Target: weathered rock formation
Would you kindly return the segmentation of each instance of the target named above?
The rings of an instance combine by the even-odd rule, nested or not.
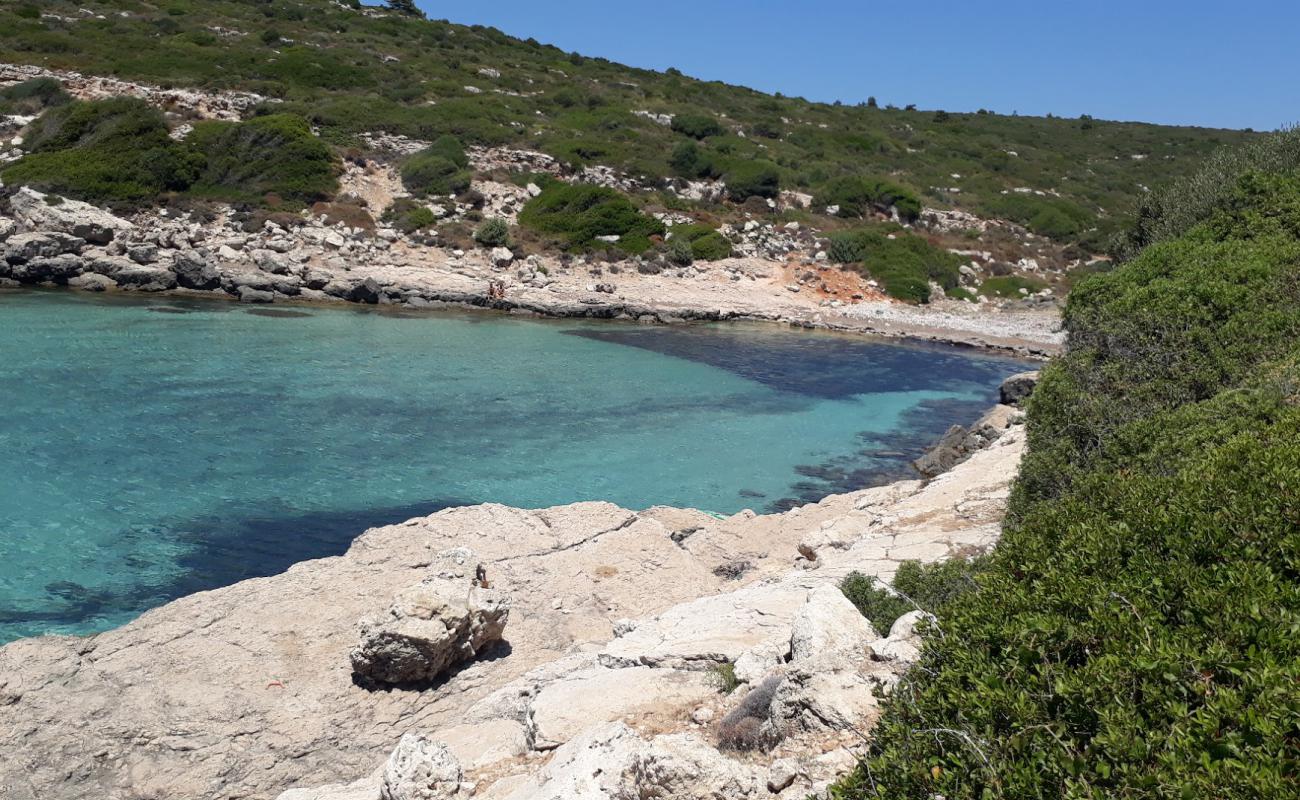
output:
[[[508,618],[510,603],[503,594],[488,587],[485,578],[486,570],[473,553],[464,547],[440,553],[425,580],[400,592],[385,615],[362,621],[360,643],[349,653],[352,669],[362,680],[383,684],[414,684],[435,680],[451,666],[470,661],[485,648],[501,639]]]

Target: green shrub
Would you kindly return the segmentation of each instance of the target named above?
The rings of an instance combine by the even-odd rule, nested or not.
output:
[[[442,136],[429,147],[409,157],[400,168],[403,184],[408,191],[417,196],[445,196],[458,194],[470,189],[471,177],[467,168],[469,163],[468,158],[458,140],[449,136]]]
[[[839,206],[838,216],[846,218],[861,218],[870,210],[888,213],[891,208],[897,209],[899,216],[907,220],[916,220],[920,215],[923,206],[915,192],[891,181],[857,176],[847,176],[832,180],[825,185],[814,201],[818,208]]]
[[[691,243],[683,237],[674,237],[668,241],[665,253],[669,262],[678,266],[690,266],[694,261],[694,256]]]
[[[1175,229],[1175,218],[1202,220],[1178,237],[1167,236],[1118,269],[1083,280],[1069,298],[1065,316],[1070,349],[1047,368],[1028,407],[1028,450],[1012,495],[1003,539],[979,579],[979,592],[947,607],[942,637],[929,637],[919,669],[891,695],[863,766],[834,791],[838,798],[1219,798],[1226,800],[1298,796],[1300,783],[1296,720],[1300,718],[1300,374],[1300,241],[1271,215],[1278,199],[1284,209],[1300,203],[1289,169],[1259,195],[1247,176],[1212,191],[1217,200],[1206,208],[1203,196],[1169,199],[1178,214],[1146,232],[1157,236]],[[1223,177],[1223,162],[1215,162],[1206,177]],[[1200,178],[1186,183],[1192,192],[1208,185]]]
[[[671,230],[672,241],[681,240],[689,244],[693,260],[708,261],[715,261],[732,257],[732,243],[710,226],[702,224],[675,225]]]
[[[382,217],[383,221],[403,233],[408,234],[434,226],[437,222],[437,218],[428,207],[417,203],[407,198],[403,198],[391,204]]]
[[[72,99],[64,90],[61,83],[53,78],[43,77],[27,80],[0,90],[0,113],[15,115],[36,115],[48,108],[68,104]]]
[[[474,233],[474,240],[485,247],[503,247],[509,244],[509,226],[505,219],[494,217],[484,221]]]
[[[779,168],[774,164],[760,160],[738,162],[729,168],[724,177],[727,187],[728,196],[734,201],[743,202],[752,197],[774,199],[779,196],[781,185]]]
[[[673,117],[671,124],[671,130],[701,141],[706,138],[723,134],[725,130],[717,120],[710,116],[690,114],[680,114]]]
[[[675,173],[690,179],[715,179],[722,175],[715,161],[694,142],[686,141],[678,144],[674,149],[668,163]]]
[[[598,236],[618,236],[617,247],[628,253],[639,253],[651,247],[650,236],[664,233],[663,224],[637,210],[627,197],[612,189],[584,184],[568,184],[556,182],[547,187],[523,208],[519,217],[520,224],[540,233],[556,237],[570,250],[589,250],[600,244]]]
[[[931,280],[947,291],[960,286],[960,257],[932,245],[924,238],[911,234],[896,226],[879,226],[832,234],[827,253],[830,260],[843,264],[856,263],[856,268],[875,279],[889,296],[912,303],[925,303],[929,301]]]
[[[162,114],[144,102],[130,97],[99,101],[69,103],[46,110],[31,126],[25,146],[29,154],[0,173],[6,185],[25,185],[95,203],[134,206],[150,202],[164,191],[184,189],[195,179],[199,165],[187,149],[170,139]]]
[[[1021,289],[1026,289],[1028,294],[1036,293],[1047,287],[1046,283],[1035,278],[1013,275],[989,277],[980,285],[980,293],[985,295],[1006,298],[1014,298],[1022,295]]]
[[[192,189],[193,193],[206,197],[232,201],[255,202],[268,195],[274,195],[293,205],[306,205],[332,197],[337,190],[337,163],[329,147],[313,134],[306,120],[288,113],[257,117],[238,123],[208,121],[197,123],[185,143],[201,158],[204,165]]]
[[[870,622],[881,636],[886,636],[898,618],[914,610],[920,610],[942,617],[949,604],[977,589],[976,577],[986,562],[985,556],[972,560],[956,559],[926,565],[918,561],[906,561],[900,565],[892,585],[888,589],[875,578],[855,572],[846,577],[840,584],[841,591]]]
[[[1096,222],[1096,216],[1068,200],[1014,192],[1006,195],[1001,195],[985,204],[985,212],[1022,224],[1034,233],[1058,240],[1069,240]]]

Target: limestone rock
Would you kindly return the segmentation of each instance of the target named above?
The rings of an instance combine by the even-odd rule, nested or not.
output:
[[[765,780],[755,768],[726,757],[694,735],[689,733],[660,736],[635,750],[614,796],[618,800],[641,800],[645,798],[660,798],[668,800],[739,800],[766,795]]]
[[[52,257],[80,252],[86,241],[82,238],[63,233],[20,233],[7,238],[3,251],[4,260],[11,264],[22,263],[35,258]]]
[[[134,227],[131,223],[87,203],[69,199],[55,198],[23,186],[13,196],[10,201],[14,219],[26,230],[36,232],[59,232],[69,234],[95,244],[107,244],[120,234],[131,231]]]
[[[505,796],[504,800],[609,800],[619,789],[622,773],[630,765],[635,752],[644,744],[627,725],[620,721],[606,725],[594,727],[557,750],[546,767]]]
[[[1001,404],[1021,408],[1032,393],[1040,378],[1040,372],[1035,371],[1016,374],[1008,378],[1001,384],[1000,389]]]
[[[384,684],[422,683],[434,680],[450,667],[473,659],[481,650],[500,639],[506,624],[510,605],[508,599],[497,591],[480,586],[477,576],[483,569],[471,551],[460,548],[441,553],[430,577],[400,593],[395,599],[386,616],[362,621],[360,642],[350,653],[352,668],[362,678]]]
[[[177,254],[174,260],[172,269],[175,274],[178,285],[184,288],[199,290],[210,290],[218,288],[221,283],[221,274],[204,253],[199,251],[189,251]]]
[[[169,270],[160,267],[137,265],[133,264],[130,268],[125,268],[118,271],[113,275],[113,279],[123,287],[143,291],[163,291],[174,288],[177,284],[176,275]]]
[[[59,255],[38,257],[12,267],[9,272],[11,277],[22,282],[35,283],[50,281],[58,283],[64,283],[82,273],[85,267],[85,262],[80,256],[71,253]]]
[[[904,665],[911,665],[919,660],[922,646],[921,638],[915,627],[923,621],[934,621],[934,616],[923,611],[916,610],[900,616],[891,628],[890,634],[887,638],[874,642],[869,647],[874,660],[889,662],[898,662]]]
[[[508,248],[502,247],[496,247],[491,250],[490,255],[490,259],[494,265],[501,268],[507,267],[514,261],[514,255]]]
[[[870,623],[835,585],[823,585],[810,592],[807,601],[795,617],[792,626],[790,644],[791,659],[793,663],[815,661],[829,668],[853,669],[866,658],[868,645],[880,638]]]
[[[445,745],[431,740],[423,734],[409,733],[403,736],[384,768],[380,794],[381,800],[447,800],[458,795],[463,774],[460,765]]]
[[[115,287],[117,283],[105,275],[94,273],[84,273],[68,280],[68,286],[75,289],[93,292],[102,292]]]

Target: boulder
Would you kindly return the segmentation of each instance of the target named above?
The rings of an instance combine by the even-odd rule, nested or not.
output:
[[[246,286],[241,286],[238,290],[239,299],[241,303],[260,304],[274,303],[274,293]]]
[[[473,659],[486,647],[501,639],[508,617],[510,604],[504,594],[482,586],[478,577],[484,570],[471,551],[459,548],[439,554],[427,579],[398,594],[385,616],[362,621],[360,640],[349,656],[354,673],[364,680],[382,684],[409,684],[429,682],[437,678],[450,667]]]
[[[1000,386],[1000,404],[1021,408],[1032,393],[1040,378],[1040,371],[1033,371],[1016,374],[1006,379]]]
[[[490,254],[490,258],[493,265],[500,268],[508,267],[514,261],[514,255],[508,248],[502,247],[496,247],[491,250]]]
[[[32,283],[49,282],[64,283],[85,271],[85,261],[79,256],[72,253],[52,256],[34,258],[24,263],[14,265],[10,271],[10,276],[21,282]]]
[[[117,283],[112,279],[104,275],[92,272],[79,275],[68,280],[68,286],[75,289],[94,292],[102,292],[115,287]]]
[[[807,601],[796,615],[792,623],[790,643],[791,661],[795,663],[816,661],[827,668],[842,669],[854,669],[868,657],[868,645],[880,638],[871,624],[846,597],[838,587],[828,584],[809,591]]]
[[[661,798],[665,800],[692,800],[707,798],[711,800],[737,800],[767,796],[766,776],[754,767],[726,757],[711,745],[688,733],[659,736],[635,749],[613,796],[617,800],[642,800],[646,798]]]
[[[13,216],[20,226],[29,231],[66,233],[95,244],[107,244],[120,234],[130,231],[135,227],[129,222],[87,203],[50,196],[23,186],[10,199]]]
[[[169,270],[161,267],[138,265],[134,264],[130,267],[119,270],[113,276],[114,280],[121,286],[125,288],[149,292],[164,291],[176,288],[177,282],[176,275]]]
[[[458,796],[463,775],[460,765],[446,746],[419,733],[407,733],[402,738],[385,765],[379,795],[382,800],[445,800]]]
[[[968,432],[962,425],[953,425],[938,442],[921,457],[913,462],[914,468],[922,475],[926,477],[934,477],[947,471],[959,462],[963,453],[962,447]]]
[[[868,729],[878,714],[877,687],[890,688],[897,679],[891,672],[863,673],[856,669],[827,670],[814,661],[799,665],[792,665],[776,691],[771,703],[768,718],[763,725],[763,740],[776,741],[794,733]],[[864,657],[867,666],[872,665],[868,657]]]
[[[130,246],[127,251],[128,258],[137,264],[144,265],[152,264],[158,260],[158,255],[159,249],[156,244],[147,243]]]
[[[916,626],[924,620],[934,621],[934,616],[923,611],[916,610],[900,616],[891,628],[889,636],[869,645],[873,660],[888,662],[897,662],[905,666],[916,663],[920,658],[922,642],[921,637],[916,631]]]
[[[381,287],[374,278],[367,278],[353,287],[347,292],[347,299],[353,302],[368,304],[378,304]]]
[[[25,233],[13,235],[6,240],[3,251],[5,261],[11,264],[21,263],[37,258],[79,253],[86,243],[84,239],[63,233]]]
[[[221,284],[221,274],[202,251],[186,251],[176,255],[173,264],[172,269],[176,276],[178,285],[184,288],[198,290],[211,290],[219,288]]]
[[[645,744],[624,722],[615,722],[602,726],[594,727],[557,750],[548,765],[506,796],[504,800],[610,800],[619,789],[622,773],[630,764],[635,752]]]
[[[13,235],[17,232],[17,224],[11,219],[0,217],[0,242],[3,242]]]

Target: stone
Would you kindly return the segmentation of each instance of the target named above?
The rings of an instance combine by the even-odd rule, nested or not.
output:
[[[595,727],[556,750],[550,762],[540,771],[504,796],[503,800],[608,800],[617,796],[623,772],[630,766],[634,753],[645,744],[624,722],[615,722]]]
[[[146,243],[132,246],[128,248],[127,253],[128,258],[137,264],[144,265],[152,264],[158,260],[158,245]]]
[[[367,278],[349,289],[347,292],[347,298],[353,302],[368,304],[378,304],[381,286],[372,278]]]
[[[219,288],[221,284],[221,273],[201,251],[189,251],[177,254],[172,265],[172,270],[176,276],[177,283],[180,287],[195,290],[211,290]]]
[[[793,763],[787,759],[778,759],[769,766],[767,781],[767,790],[773,794],[778,794],[793,784],[798,776],[798,772]]]
[[[495,266],[501,268],[507,267],[513,262],[514,256],[512,252],[507,248],[503,247],[496,247],[491,250],[490,255],[491,263]]]
[[[4,259],[11,264],[25,262],[34,258],[49,257],[79,253],[86,243],[83,238],[56,232],[44,232],[40,233],[22,233],[11,236],[5,242],[3,251]]]
[[[64,283],[83,272],[85,268],[85,262],[80,256],[73,254],[63,254],[47,257],[38,257],[12,267],[9,275],[20,282],[31,283],[49,282]]]
[[[138,265],[134,264],[130,267],[118,270],[112,277],[121,286],[125,288],[149,292],[164,291],[176,288],[177,282],[175,274],[169,270],[161,267]]]
[[[260,304],[274,303],[274,292],[266,291],[247,286],[242,286],[238,288],[238,295],[241,303]]]
[[[809,592],[807,601],[796,615],[791,628],[790,649],[792,663],[814,661],[830,667],[852,669],[867,657],[867,646],[880,638],[872,625],[845,596],[837,586],[828,583]]]
[[[115,287],[116,283],[112,278],[96,273],[84,273],[68,280],[68,287],[85,291],[102,292]]]
[[[360,640],[349,656],[354,673],[362,679],[382,684],[417,684],[432,681],[454,665],[473,660],[479,652],[501,639],[509,615],[510,601],[498,591],[482,587],[477,576],[483,572],[483,567],[469,549],[459,548],[440,553],[427,579],[397,595],[386,615],[362,621]]]
[[[920,634],[915,630],[922,621],[935,621],[935,616],[920,610],[914,610],[899,617],[894,623],[887,638],[874,642],[870,646],[872,657],[875,661],[892,662],[899,662],[906,665],[916,663],[920,658],[922,643]]]
[[[4,242],[11,236],[17,233],[17,225],[14,220],[8,218],[0,217],[0,242]]]
[[[463,775],[461,767],[446,746],[419,733],[407,733],[402,738],[385,765],[379,795],[382,800],[446,800],[458,796]]]
[[[88,203],[47,195],[23,186],[10,199],[12,213],[18,225],[32,232],[57,232],[69,234],[94,244],[107,244],[119,235],[134,230],[134,225]]]
[[[815,663],[792,665],[775,693],[770,707],[769,718],[763,725],[766,739],[777,740],[797,732],[818,732],[830,730],[866,730],[877,715],[879,701],[875,695],[876,686],[892,684],[896,678],[891,674],[881,677],[861,674],[856,669],[828,670]]]
[[[717,687],[704,672],[634,667],[621,669],[597,668],[580,672],[545,686],[529,706],[528,723],[533,748],[540,750],[553,749],[572,739],[594,723],[622,719],[651,710],[675,707],[685,710],[717,694]]]
[[[716,748],[690,733],[662,735],[635,749],[617,790],[613,796],[617,800],[642,800],[646,798],[662,798],[666,800],[736,800],[764,796],[766,781],[756,768],[724,756]]]
[[[1030,396],[1037,384],[1040,377],[1040,372],[1035,371],[1016,374],[1006,379],[1000,386],[1000,399],[1001,404],[1020,408]]]
[[[438,731],[437,740],[445,745],[466,770],[477,770],[510,759],[524,755],[529,749],[527,734],[523,725],[513,720],[495,719],[484,722],[460,725]]]

